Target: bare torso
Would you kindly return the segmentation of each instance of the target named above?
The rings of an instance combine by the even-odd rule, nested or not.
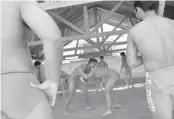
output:
[[[1,4],[2,10],[1,19],[3,24],[1,24],[2,32],[1,31],[2,35],[1,42],[2,43],[1,48],[1,57],[2,55],[1,64],[1,73],[24,71],[30,72],[34,71],[35,68],[34,68],[30,54],[27,42],[28,38],[30,38],[29,34],[30,35],[31,35],[29,29],[25,26],[20,14],[20,2],[14,1],[15,2],[6,1],[2,1]]]
[[[126,57],[124,57],[123,59],[122,57],[122,62],[123,68],[127,69],[128,67],[129,69],[128,63],[127,65]]]
[[[118,76],[119,78],[119,73],[118,73],[115,71],[109,68],[98,68],[94,70],[93,71],[96,77],[105,78],[106,77],[112,77],[112,79],[117,79]],[[109,78],[107,78],[107,79],[108,79]]]
[[[71,78],[72,77],[76,77],[77,80],[80,76],[81,77],[80,71],[82,68],[82,70],[85,74],[89,74],[89,73],[91,70],[92,69],[88,67],[87,64],[81,64],[80,66],[75,69],[74,70],[71,74]],[[75,79],[76,78],[74,78],[74,79]]]
[[[146,71],[150,72],[155,70],[167,67],[173,66],[174,64],[174,21],[168,19],[163,17],[157,16],[151,18],[147,18],[143,21],[136,25],[133,29],[133,38],[137,47],[137,48],[141,55],[143,59],[143,63]]]
[[[102,68],[107,66],[105,65],[107,65],[105,61],[100,61],[97,66],[99,67],[97,68]]]

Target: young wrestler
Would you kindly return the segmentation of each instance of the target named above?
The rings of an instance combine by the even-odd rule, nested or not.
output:
[[[143,64],[146,72],[147,72],[147,82],[146,89],[149,107],[153,113],[154,119],[174,119],[173,113],[174,103],[174,39],[174,20],[162,17],[157,14],[159,6],[159,1],[135,1],[134,4],[136,16],[142,21],[133,27],[130,31],[128,36],[127,45],[127,60],[129,67],[133,68],[139,66]],[[138,57],[138,51],[142,55]]]
[[[100,56],[100,61],[98,62],[96,67],[98,68],[103,67],[101,68],[105,67],[103,68],[108,68],[108,64],[104,61],[104,56]]]
[[[70,103],[70,102],[74,96],[76,91],[76,85],[79,81],[79,78],[82,77],[85,79],[84,76],[85,74],[89,74],[91,71],[91,69],[95,67],[97,63],[97,60],[93,58],[90,58],[88,62],[88,64],[82,64],[73,71],[69,77],[68,81],[69,85],[69,95],[66,101],[65,115],[69,114],[67,113]],[[86,102],[86,109],[93,109],[93,107],[90,107],[89,104],[87,88],[84,83],[84,90]]]
[[[53,119],[52,111],[49,102],[54,105],[57,89],[58,82],[60,75],[60,70],[62,58],[62,45],[61,34],[54,20],[50,17],[48,13],[43,10],[39,4],[35,1],[1,1],[1,37],[1,57],[1,84],[1,89],[2,112],[6,115],[11,119]],[[35,75],[35,68],[32,61],[28,46],[28,36],[30,32],[30,29],[34,31],[37,36],[43,41],[43,45],[46,62],[45,61],[46,66],[47,80],[43,84],[47,87],[42,90],[35,88],[30,85],[30,81],[36,84],[40,84]],[[49,96],[49,100],[47,100],[45,94]],[[45,89],[48,91],[44,93]]]
[[[61,71],[61,82],[60,80],[61,84],[60,82],[61,86],[63,95],[63,99],[67,98],[66,97],[65,92],[66,94],[65,89],[65,88],[68,84],[68,79],[70,75],[64,71]]]
[[[120,78],[120,77],[119,73],[109,68],[98,68],[96,69],[95,69],[87,75],[86,74],[83,76],[85,79],[89,79],[93,77],[94,76],[101,78],[105,78],[106,82],[105,91],[106,98],[107,108],[105,113],[101,115],[106,116],[112,114],[112,110],[111,107],[112,109],[111,94],[110,96],[112,90],[114,87],[116,83]],[[122,105],[118,104],[113,107],[119,107]]]
[[[126,56],[124,52],[123,52],[121,53],[120,54],[122,58],[122,61],[120,73],[120,78],[125,80],[126,83],[128,88],[129,88],[129,84],[128,81],[130,81],[133,88],[134,85],[133,84],[131,72],[131,68],[129,68],[129,67],[126,60]]]

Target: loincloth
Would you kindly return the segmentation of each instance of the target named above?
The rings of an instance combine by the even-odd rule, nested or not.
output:
[[[167,96],[165,95],[172,96],[174,102],[174,66],[171,67],[169,67],[162,69],[161,69],[148,73],[146,73],[146,89],[147,99],[149,107],[150,110],[154,112],[156,111],[156,107],[158,107],[159,103],[158,105],[159,100],[158,102],[159,99],[155,98],[159,95],[162,95],[160,94]]]
[[[7,73],[1,73],[1,79],[2,87],[1,85],[2,93],[2,111],[10,118],[23,118],[30,113],[37,104],[38,103],[43,99],[47,99],[46,98],[44,94],[41,90],[35,88],[30,85],[30,82],[32,82],[36,84],[39,84],[39,82],[35,75],[33,73],[29,72],[9,72]]]

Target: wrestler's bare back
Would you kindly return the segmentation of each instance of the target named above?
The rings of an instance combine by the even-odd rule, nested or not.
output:
[[[174,48],[174,32],[173,34],[174,28],[174,21],[171,20],[163,17],[157,16],[156,17],[148,18],[147,18],[135,26],[131,31],[132,37],[136,45],[138,50],[142,56],[145,69],[150,72],[151,71],[153,71],[157,69],[163,68],[174,65],[174,52],[173,54]]]
[[[118,76],[119,78],[119,73],[109,68],[98,68],[92,71],[95,76],[98,77],[103,78],[107,77],[107,79],[110,79],[112,76],[112,80],[113,78],[117,80],[119,79]]]
[[[1,23],[2,33],[1,44],[2,42],[1,49],[1,55],[2,59],[1,64],[1,72],[4,73],[9,72],[26,71],[30,72],[34,69],[30,54],[27,42],[28,39],[27,38],[31,39],[32,34],[33,33],[29,34],[30,33],[29,29],[25,26],[23,21],[22,20],[20,12],[20,5],[21,3],[16,1],[12,2],[13,1],[2,1],[1,4],[2,9],[1,20],[2,20]]]

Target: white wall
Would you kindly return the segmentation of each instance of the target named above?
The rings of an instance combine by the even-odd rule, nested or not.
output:
[[[113,56],[111,57],[105,57],[105,60],[108,64],[110,68],[116,70],[114,71],[120,72],[121,62],[121,57],[117,56]],[[86,60],[76,61],[70,61],[69,63],[65,64],[62,65],[62,70],[66,71],[67,73],[71,74],[72,71],[81,64],[83,63],[87,63],[88,61],[88,59],[84,59]],[[132,69],[132,76],[135,77],[143,77],[145,76],[145,72],[143,66],[142,66],[140,67],[139,67]],[[98,60],[99,62],[99,58],[95,58]]]

